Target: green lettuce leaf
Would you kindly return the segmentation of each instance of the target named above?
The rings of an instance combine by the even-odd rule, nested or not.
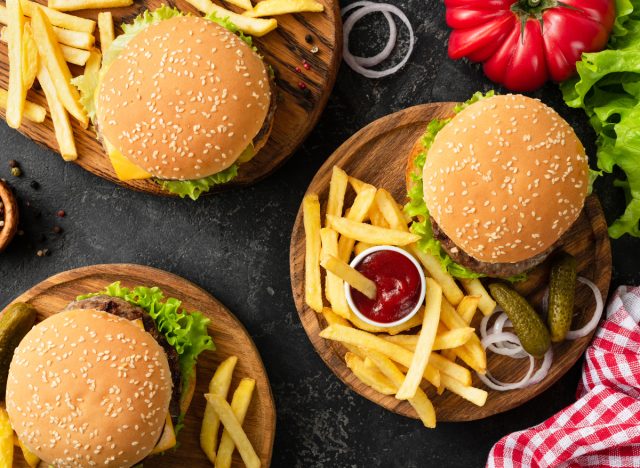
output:
[[[615,186],[625,189],[626,208],[622,216],[615,220],[609,228],[610,237],[618,238],[626,233],[640,238],[640,0],[616,0],[617,17],[613,33],[607,50],[595,53],[584,53],[580,62],[577,63],[577,77],[560,84],[565,102],[571,107],[584,109],[597,135],[597,165],[600,170],[597,174],[604,172],[611,173],[617,165],[626,174],[626,180],[616,182]],[[596,173],[592,172],[589,177],[592,183]]]
[[[170,180],[154,179],[156,183],[160,184],[163,189],[178,195],[182,198],[187,196],[195,201],[203,193],[208,191],[214,186],[227,183],[236,177],[238,172],[238,163],[233,165],[222,171],[207,177],[199,179],[182,181],[174,180]]]
[[[486,275],[476,273],[461,265],[454,262],[443,249],[439,241],[435,239],[429,217],[429,213],[423,197],[423,185],[422,174],[427,152],[439,131],[450,122],[451,118],[445,119],[434,119],[428,124],[427,129],[422,138],[422,143],[425,150],[418,154],[414,161],[415,172],[411,176],[413,183],[408,193],[409,202],[404,207],[405,212],[413,218],[418,218],[412,224],[410,230],[421,237],[417,244],[421,250],[432,255],[439,260],[442,268],[453,276],[459,278],[478,278]],[[467,101],[455,107],[453,112],[457,113],[479,100],[493,96],[494,92],[490,91],[485,94],[477,92]]]
[[[152,317],[158,329],[166,338],[169,344],[175,348],[179,356],[179,362],[183,385],[186,385],[195,370],[195,366],[199,355],[206,350],[215,350],[215,346],[207,330],[207,326],[210,321],[199,312],[188,312],[181,308],[181,301],[174,298],[165,298],[163,292],[157,287],[147,287],[139,286],[133,289],[122,287],[119,282],[114,282],[101,291],[81,296],[76,299],[80,300],[98,295],[107,295],[125,300],[131,304],[142,308]]]

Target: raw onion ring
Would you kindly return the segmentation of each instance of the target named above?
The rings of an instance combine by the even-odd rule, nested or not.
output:
[[[567,333],[566,339],[573,340],[586,336],[592,332],[597,326],[602,316],[604,305],[601,292],[595,284],[586,278],[582,277],[577,277],[578,281],[588,286],[593,293],[596,301],[596,308],[591,318],[587,324],[578,330],[572,330]]]
[[[406,15],[398,8],[393,5],[382,3],[375,3],[362,6],[345,20],[343,27],[344,29],[344,35],[343,56],[345,61],[353,70],[362,75],[369,78],[381,78],[393,74],[403,67],[407,62],[413,51],[415,40],[413,29]],[[352,28],[356,22],[368,14],[374,12],[391,13],[397,16],[406,26],[409,32],[409,46],[405,55],[401,61],[393,67],[383,70],[372,70],[361,65],[353,54],[349,51],[349,39]],[[388,44],[382,52],[373,57],[377,59],[380,55],[386,51]],[[349,7],[342,11],[348,11]],[[363,59],[361,56],[357,58]]]
[[[397,28],[394,20],[389,12],[383,11],[382,13],[387,21],[389,29],[389,37],[385,46],[381,52],[371,57],[353,56],[353,59],[360,65],[364,67],[372,67],[378,65],[389,57],[394,49],[397,38]],[[374,5],[377,3],[365,0],[361,0],[351,4],[342,9],[341,14],[344,17],[346,13],[356,8],[359,8],[365,6]]]

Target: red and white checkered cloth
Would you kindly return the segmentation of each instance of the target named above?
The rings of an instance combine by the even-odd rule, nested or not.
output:
[[[597,331],[593,341],[586,353],[582,379],[577,390],[577,401],[541,424],[525,430],[508,435],[495,444],[489,455],[486,467],[640,467],[640,326],[640,287],[621,287],[616,292],[607,309],[607,319]]]

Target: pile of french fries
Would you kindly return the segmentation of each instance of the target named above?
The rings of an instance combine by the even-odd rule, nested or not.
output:
[[[65,161],[75,161],[78,156],[69,114],[80,123],[81,128],[88,128],[89,119],[80,101],[79,93],[71,82],[72,74],[67,63],[84,67],[84,74],[95,73],[100,69],[102,55],[109,47],[115,37],[113,18],[111,12],[103,11],[98,14],[98,24],[100,49],[96,48],[96,21],[66,13],[70,11],[125,7],[133,4],[133,0],[48,0],[48,7],[29,0],[6,0],[6,7],[0,5],[0,23],[6,25],[0,31],[0,41],[7,43],[9,64],[9,90],[0,89],[0,106],[6,110],[6,121],[11,128],[19,128],[24,118],[36,123],[43,123],[47,113],[44,107],[27,99],[28,92],[37,78],[46,98],[60,152]],[[228,2],[245,10],[238,14],[213,3],[209,0],[186,0],[205,14],[215,13],[219,18],[229,18],[243,33],[261,37],[277,27],[276,19],[262,17],[301,12],[320,12],[324,10],[323,5],[314,0],[264,0],[253,6],[250,0],[232,0]]]
[[[250,404],[255,387],[255,380],[251,378],[242,378],[232,397],[230,405],[227,401],[227,397],[235,368],[238,361],[237,356],[231,356],[220,364],[210,382],[208,392],[205,396],[207,403],[203,419],[200,437],[200,445],[210,461],[217,468],[230,468],[234,451],[237,448],[242,460],[248,468],[257,468],[261,467],[261,462],[242,427],[246,415]],[[221,423],[225,427],[218,445],[218,434]]]
[[[319,333],[322,338],[342,343],[347,351],[344,357],[347,366],[359,380],[381,394],[392,395],[411,404],[426,427],[435,427],[436,412],[424,389],[430,385],[440,394],[447,390],[479,406],[484,406],[488,395],[485,390],[473,387],[470,369],[480,373],[486,373],[486,354],[472,323],[478,309],[484,315],[491,315],[496,305],[479,280],[461,280],[460,284],[441,267],[437,259],[417,247],[418,236],[409,231],[410,220],[389,192],[352,177],[336,166],[332,172],[323,228],[319,198],[316,194],[307,194],[302,202],[306,245],[305,256],[305,301],[308,306],[323,316],[328,325]],[[373,326],[360,320],[349,308],[344,294],[344,282],[366,294],[371,287],[369,280],[349,265],[351,257],[375,245],[392,245],[404,248],[422,263],[427,286],[424,308],[407,322],[390,328]],[[349,187],[356,193],[350,207],[345,206]],[[322,285],[323,267],[324,271],[324,291]]]

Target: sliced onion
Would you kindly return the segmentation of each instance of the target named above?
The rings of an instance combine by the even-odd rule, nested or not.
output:
[[[345,61],[353,70],[362,75],[369,78],[381,78],[392,74],[396,72],[406,64],[413,51],[415,39],[413,29],[406,15],[398,8],[393,5],[384,3],[364,2],[355,2],[362,5],[362,6],[345,20],[343,27],[344,29],[344,35],[343,56]],[[362,65],[358,60],[371,60],[371,66],[376,65],[388,57],[388,55],[378,62],[374,64],[374,62],[384,55],[389,47],[389,43],[393,44],[392,51],[395,46],[397,37],[391,37],[395,35],[395,23],[393,30],[390,26],[390,39],[382,52],[370,58],[356,57],[350,52],[349,45],[349,39],[351,31],[356,22],[365,16],[373,12],[390,13],[395,15],[407,26],[409,33],[409,46],[405,55],[401,61],[394,66],[384,70],[372,70]],[[343,14],[357,6],[354,4],[343,9]]]
[[[522,347],[518,338],[514,333],[506,332],[502,332],[500,333],[494,333],[486,337],[481,340],[482,345],[487,349],[489,349],[495,353],[520,359],[528,356]],[[491,345],[498,344],[499,343],[511,343],[513,346],[496,347]]]
[[[604,305],[601,293],[597,286],[592,282],[586,278],[582,277],[578,277],[577,280],[590,288],[595,298],[596,306],[594,313],[589,322],[583,327],[577,330],[569,331],[566,336],[566,339],[573,340],[586,336],[592,332],[597,326],[602,316]]]
[[[533,356],[529,355],[529,368],[527,374],[519,381],[511,383],[506,383],[494,378],[488,370],[485,375],[478,373],[477,374],[481,381],[490,388],[495,390],[502,391],[513,390],[523,388],[530,385],[530,380],[533,373],[535,362]]]
[[[533,385],[538,383],[542,381],[547,375],[553,361],[553,351],[551,346],[547,351],[544,356],[543,362],[541,366],[534,374],[529,381],[529,385]]]
[[[372,67],[378,65],[389,57],[395,47],[397,36],[397,27],[390,13],[386,11],[382,12],[387,21],[389,29],[389,37],[385,46],[381,52],[371,57],[353,56],[353,59],[360,65],[364,67]],[[341,13],[343,17],[351,10],[365,6],[376,5],[374,2],[364,0],[362,1],[355,2],[342,9]]]

